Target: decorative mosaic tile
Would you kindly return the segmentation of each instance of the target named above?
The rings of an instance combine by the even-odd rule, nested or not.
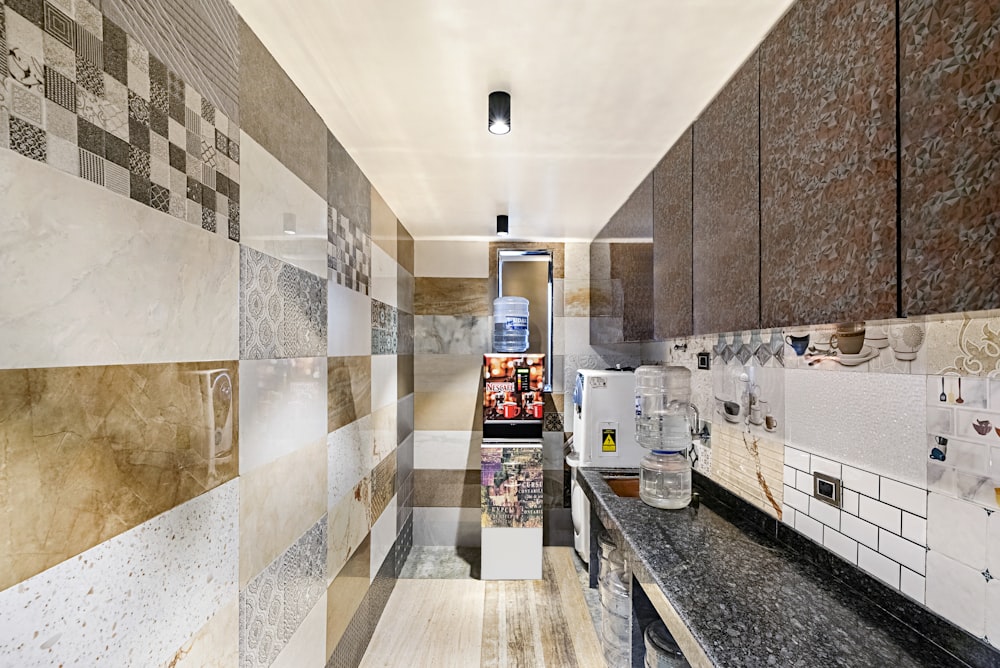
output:
[[[42,129],[18,118],[11,117],[9,122],[10,132],[10,148],[29,158],[43,162],[46,160],[46,151],[47,147],[46,134]]]
[[[42,113],[43,103],[41,95],[37,92],[31,91],[18,85],[12,84],[10,88],[10,110],[12,114],[38,126],[43,126],[43,115]]]
[[[68,16],[48,2],[44,3],[44,28],[46,32],[54,37],[71,49],[75,48],[76,44],[76,23]]]
[[[372,355],[398,354],[398,310],[394,307],[372,299],[372,318],[371,327]]]
[[[326,281],[317,276],[247,247],[241,247],[241,300],[240,309],[241,359],[271,359],[291,357],[325,356],[327,347],[327,314]]]
[[[327,517],[325,516],[247,585],[246,589],[240,592],[240,668],[253,668],[270,666],[324,592],[326,585],[326,561],[328,537]]]
[[[369,294],[369,289],[371,278],[371,238],[362,226],[351,222],[345,215],[338,215],[336,208],[328,207],[328,241],[327,264],[331,272],[331,279],[342,285],[365,295]]]

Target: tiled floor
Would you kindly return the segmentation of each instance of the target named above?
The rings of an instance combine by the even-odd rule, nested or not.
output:
[[[596,631],[594,614],[599,608],[595,590],[588,590],[585,567],[571,547],[545,547],[542,581],[482,581],[478,579],[480,554],[477,548],[413,547],[361,665],[366,666],[511,666],[561,668],[605,665]]]

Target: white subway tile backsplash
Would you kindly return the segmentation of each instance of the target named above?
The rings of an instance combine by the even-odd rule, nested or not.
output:
[[[809,515],[813,518],[832,528],[840,530],[840,517],[841,511],[837,508],[826,503],[812,496],[809,501],[810,505],[809,510]]]
[[[796,489],[805,494],[812,495],[813,491],[813,476],[809,473],[801,471],[796,471],[796,483],[795,485]]]
[[[989,518],[985,509],[980,506],[930,492],[928,504],[927,531],[927,544],[930,549],[952,558],[978,571],[985,569],[987,564],[986,554],[987,531]]]
[[[842,480],[843,486],[847,488],[874,498],[878,498],[879,494],[879,476],[856,468],[844,465],[842,468]]]
[[[837,478],[841,478],[841,464],[837,462],[814,455],[812,455],[810,461],[811,465],[810,472],[819,472]]]
[[[926,596],[926,605],[932,610],[978,637],[983,637],[985,633],[986,593],[986,580],[979,570],[965,565],[939,552],[932,550],[927,553]]]
[[[783,467],[783,480],[784,484],[794,487],[796,483],[796,469],[795,469],[787,465]]]
[[[925,571],[925,559],[926,551],[924,547],[906,540],[881,528],[879,534],[879,552],[912,570],[922,575]]]
[[[926,537],[926,520],[906,512],[902,513],[902,537],[926,547],[927,542]]]
[[[987,565],[991,572],[1000,576],[1000,513],[994,512],[988,516],[987,543]],[[1000,634],[998,634],[998,641],[1000,641]]]
[[[896,534],[901,534],[901,511],[897,508],[888,505],[866,496],[861,496],[859,506],[859,515],[863,519],[890,531]]]
[[[874,549],[878,548],[878,527],[852,515],[842,512],[841,515],[841,532],[853,539]]]
[[[785,503],[795,509],[804,513],[808,513],[808,506],[810,497],[791,487],[785,486],[783,492],[783,498]]]
[[[901,569],[900,590],[906,595],[920,603],[923,604],[925,600],[925,577],[914,572],[906,568]]]
[[[810,454],[800,450],[786,446],[785,449],[785,465],[804,471],[810,471]]]
[[[823,525],[819,522],[802,513],[796,513],[795,520],[795,529],[816,542],[822,544],[823,542]]]
[[[857,516],[859,512],[859,501],[860,495],[856,492],[842,488],[842,509],[851,514]]]
[[[784,523],[790,526],[794,527],[794,523],[796,512],[796,510],[790,506],[786,504],[782,504],[782,514],[781,518]]]
[[[898,589],[900,585],[900,567],[898,563],[862,545],[858,546],[858,566],[894,588]]]
[[[880,482],[880,500],[884,502],[912,513],[921,517],[926,517],[927,492],[923,489],[883,477]]]
[[[825,547],[834,553],[853,564],[857,564],[857,557],[858,543],[854,540],[837,531],[828,526],[824,528],[824,538],[823,543]]]
[[[993,579],[987,583],[986,587],[985,634],[990,643],[995,647],[1000,648],[1000,579]]]

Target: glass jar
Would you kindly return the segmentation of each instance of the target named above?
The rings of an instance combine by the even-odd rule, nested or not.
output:
[[[666,509],[677,509],[686,507],[691,501],[692,484],[691,467],[686,451],[667,451],[653,450],[640,461],[640,499],[650,506]]]

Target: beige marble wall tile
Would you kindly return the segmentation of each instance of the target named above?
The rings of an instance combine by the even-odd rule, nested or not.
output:
[[[327,511],[327,463],[326,438],[240,476],[240,584],[242,588],[320,519]]]
[[[564,244],[564,277],[568,280],[582,280],[587,281],[590,277],[590,244],[581,242],[569,242]]]
[[[314,190],[318,194],[325,199],[327,195],[327,129],[320,116],[270,53],[243,20],[239,20],[240,88],[239,92],[241,128]]]
[[[489,262],[490,243],[485,241],[464,241],[420,240],[415,242],[415,276],[426,277],[452,277],[489,278]]]
[[[130,529],[237,476],[238,429],[237,362],[231,362],[81,367],[0,371],[0,498],[11,511],[0,525],[0,591]],[[209,396],[213,402],[210,418],[206,418]],[[218,444],[210,435],[220,434]]]
[[[414,353],[419,354],[430,354],[453,355],[465,354],[480,355],[490,348],[492,340],[490,317],[486,316],[414,316]]]
[[[477,468],[480,464],[480,450],[483,438],[482,432],[462,431],[414,431],[414,469],[456,470],[463,471]]]
[[[492,315],[492,304],[489,298],[490,290],[490,279],[464,278],[439,278],[418,276],[415,280],[414,311],[415,315],[480,316]]]
[[[169,661],[161,664],[160,668],[230,668],[239,664],[239,598],[234,596],[231,601],[223,606],[214,617],[207,622],[196,634],[183,645]]]
[[[784,445],[779,441],[767,439],[747,433],[736,427],[717,422],[712,431],[711,477],[727,488],[765,512],[780,519],[783,494],[783,479]]]
[[[414,409],[415,429],[435,431],[482,431],[482,415],[481,392],[461,391],[442,391],[438,392],[418,391],[414,393]]]
[[[373,470],[371,476],[371,518],[379,518],[385,510],[390,500],[396,494],[396,477],[397,465],[396,454],[394,451],[380,461]]]
[[[581,316],[585,317],[589,315],[590,303],[590,284],[589,279],[565,279],[564,284],[564,309],[563,314],[568,317]]]
[[[397,261],[402,268],[412,276],[415,274],[415,243],[413,237],[402,223],[397,220]]]
[[[361,418],[371,414],[371,355],[350,357],[330,357],[327,361],[328,387],[328,432],[330,433]]]
[[[270,668],[323,668],[328,658],[325,653],[326,636],[327,628],[326,617],[328,608],[327,593],[325,591],[273,662]]]
[[[439,391],[443,389],[477,391],[482,384],[483,354],[452,354],[448,355],[426,354],[417,354],[414,358],[415,390],[420,392]]]
[[[371,386],[372,407],[373,411],[396,402],[398,398],[397,393],[397,361],[395,355],[372,355],[371,360],[372,375]]]
[[[376,466],[380,462],[396,449],[398,443],[397,434],[397,424],[398,402],[393,403],[372,412],[373,452],[373,462]]]
[[[414,469],[414,506],[429,507],[448,507],[479,508],[481,501],[480,497],[481,483],[479,470],[454,470]]]
[[[328,589],[326,652],[328,656],[332,655],[351,620],[361,604],[370,585],[370,541],[366,536],[334,579]]]
[[[124,364],[232,359],[239,358],[239,246],[133,201],[9,151],[0,151],[0,235],[4,239],[0,274],[0,368]],[[140,283],[142,289],[125,289]]]
[[[397,230],[398,222],[395,215],[376,189],[371,187],[371,212],[372,238],[373,242],[383,249],[393,260],[397,260],[398,256],[397,245]]]
[[[352,493],[345,496],[330,509],[329,518],[328,567],[327,571],[330,582],[339,573],[353,553],[366,543],[372,521],[370,508],[371,496],[371,483],[369,475],[356,484]],[[366,555],[365,560],[364,580],[368,580],[367,564],[368,560]]]

